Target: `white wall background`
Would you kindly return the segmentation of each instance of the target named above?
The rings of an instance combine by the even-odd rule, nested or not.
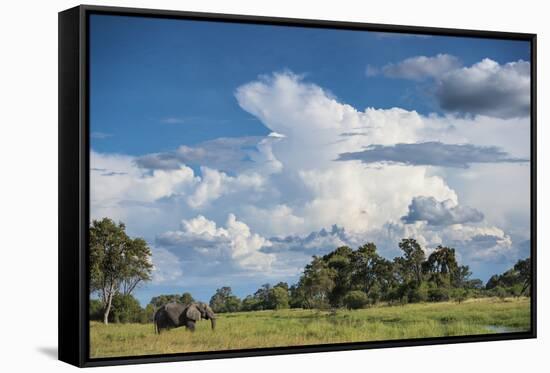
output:
[[[74,368],[56,360],[57,346],[57,12],[79,4],[77,1],[4,1],[0,14],[0,247],[0,369],[5,372],[22,371],[68,371]],[[129,1],[89,1],[94,4],[259,15],[445,27],[527,32],[538,33],[538,77],[539,215],[538,264],[539,298],[539,338],[535,340],[496,342],[297,355],[119,367],[108,369],[112,371],[141,372],[155,370],[166,372],[184,369],[188,372],[238,371],[243,372],[271,372],[369,370],[440,372],[490,371],[495,372],[533,372],[548,369],[548,333],[548,282],[546,244],[549,238],[549,201],[544,192],[550,187],[550,180],[542,165],[548,164],[550,153],[547,143],[550,139],[547,123],[549,117],[548,102],[550,27],[544,1],[414,0],[380,0],[366,1],[340,0],[332,2],[287,0],[185,0]]]

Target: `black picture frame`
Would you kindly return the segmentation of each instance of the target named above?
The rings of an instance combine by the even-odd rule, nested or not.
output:
[[[536,268],[537,185],[536,164],[536,115],[537,111],[536,90],[536,34],[377,24],[336,21],[268,17],[161,10],[80,5],[59,13],[59,193],[59,320],[59,360],[81,367],[226,358],[380,348],[536,338],[537,325]],[[531,207],[531,252],[532,268],[531,331],[521,332],[468,336],[379,341],[371,342],[330,344],[308,346],[267,348],[244,350],[216,351],[157,355],[90,359],[89,351],[88,307],[89,303],[88,284],[87,250],[89,218],[89,158],[90,144],[88,103],[89,95],[88,51],[89,44],[88,21],[90,14],[104,14],[222,22],[371,31],[390,33],[408,33],[479,38],[491,38],[528,41],[531,46],[531,155],[530,163]]]

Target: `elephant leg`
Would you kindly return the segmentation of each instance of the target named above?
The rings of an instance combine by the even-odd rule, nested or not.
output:
[[[195,330],[195,321],[191,320],[187,320],[185,324],[186,328],[192,332],[196,331]]]

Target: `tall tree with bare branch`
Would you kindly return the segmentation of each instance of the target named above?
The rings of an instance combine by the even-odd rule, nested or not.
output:
[[[151,262],[151,251],[144,240],[140,238],[131,239],[125,232],[125,226],[121,221],[117,224],[110,219],[104,218],[100,220],[94,220],[90,228],[90,291],[99,293],[103,307],[104,323],[107,324],[114,294],[121,293],[128,296],[141,282],[150,280],[153,266]]]

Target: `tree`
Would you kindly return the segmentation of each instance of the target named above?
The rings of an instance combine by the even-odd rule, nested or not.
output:
[[[483,282],[481,279],[468,279],[463,283],[463,287],[467,289],[474,290],[479,290],[483,288],[484,287]]]
[[[180,298],[180,302],[183,304],[190,304],[196,301],[194,299],[193,297],[189,292],[184,292]]]
[[[531,266],[530,257],[523,260],[518,260],[512,269],[510,269],[499,275],[498,274],[492,275],[485,287],[488,290],[499,289],[492,292],[501,295],[506,292],[510,295],[522,295],[530,288],[531,282]]]
[[[257,301],[260,308],[259,309],[261,310],[270,308],[270,298],[271,286],[269,283],[265,283],[267,284],[263,284],[254,294],[254,297]]]
[[[373,243],[368,243],[358,248],[353,254],[352,259],[352,287],[363,291],[374,304],[382,297],[382,292],[388,292],[390,288],[394,285],[393,268],[393,264],[389,261],[377,254],[377,246]]]
[[[354,256],[354,251],[350,248],[346,246],[342,246],[322,257],[322,259],[333,272],[334,274],[334,286],[329,295],[329,301],[332,307],[337,307],[342,306],[343,298],[350,289],[351,288],[353,268],[352,263]]]
[[[232,294],[232,291],[230,287],[223,287],[216,290],[215,294],[211,298],[209,304],[213,311],[217,313],[231,312],[235,312],[239,310],[241,305],[241,302],[239,298]]]
[[[287,282],[280,282],[278,283],[277,284],[273,286],[276,287],[280,287],[286,290],[287,291],[289,291],[289,286]]]
[[[237,296],[233,295],[231,295],[226,301],[225,308],[225,312],[237,312],[240,310],[241,306],[241,301]]]
[[[183,303],[179,294],[162,294],[151,298],[149,304],[154,305],[155,309],[160,307],[165,304],[173,302],[176,302]]]
[[[252,295],[248,295],[242,300],[241,305],[241,310],[244,311],[254,311],[261,310],[262,308],[261,302],[256,298]]]
[[[368,298],[366,293],[362,291],[358,290],[353,290],[355,291],[351,291],[346,294],[343,300],[344,305],[349,309],[359,309],[365,307],[368,303]]]
[[[125,264],[123,267],[124,273],[121,274],[121,281],[120,292],[124,295],[130,295],[137,286],[142,282],[150,280],[153,266],[151,262],[151,251],[145,240],[138,238],[132,239],[128,238],[123,254],[124,256]]]
[[[446,287],[435,287],[437,288],[432,288],[428,290],[428,300],[432,302],[436,302],[449,300],[449,289]]]
[[[289,308],[289,296],[288,291],[285,287],[277,285],[270,289],[268,305],[267,309],[284,309]]]
[[[413,303],[424,302],[430,299],[429,297],[431,289],[426,281],[423,281],[417,286],[406,287],[406,302]]]
[[[442,246],[438,246],[429,256],[427,260],[422,264],[423,272],[427,274],[430,280],[438,286],[450,287],[452,282],[454,286],[457,285],[459,281],[459,268],[455,256],[455,249]],[[468,271],[468,267],[460,269],[467,272],[460,274],[464,276],[469,276]]]
[[[142,309],[137,299],[130,294],[117,293],[113,298],[112,303],[112,310],[110,314],[110,321],[117,323],[128,323],[141,322],[141,317]]]
[[[490,290],[497,287],[499,284],[500,280],[500,276],[496,274],[492,276],[491,276],[487,282],[485,288],[488,290]]]
[[[105,218],[101,220],[93,220],[90,230],[90,291],[99,293],[103,306],[103,321],[107,325],[112,305],[113,297],[120,292],[124,295],[130,295],[140,282],[149,281],[153,267],[151,261],[151,251],[141,238],[132,239],[126,235],[124,223],[115,224],[111,219]]]
[[[400,269],[404,282],[408,282],[412,281],[417,287],[421,284],[423,271],[422,265],[425,260],[425,253],[415,239],[404,239],[398,244],[403,253],[403,257],[395,259]]]
[[[155,306],[152,304],[148,304],[143,311],[143,317],[141,322],[144,323],[153,321],[154,314],[156,310]]]
[[[465,265],[462,265],[457,268],[454,278],[453,286],[457,287],[466,288],[470,288],[474,287],[479,284],[480,280],[470,280],[471,273],[469,266]]]
[[[305,308],[305,302],[306,302],[303,284],[303,280],[301,279],[300,279],[297,284],[293,284],[289,289],[289,304],[291,308]]]
[[[301,278],[301,286],[303,286],[304,298],[304,302],[303,306],[307,308],[315,308],[324,309],[329,307],[329,296],[335,285],[334,279],[335,275],[335,270],[330,268],[322,258],[314,256],[312,262],[305,266],[303,274]]]
[[[367,295],[370,288],[376,280],[375,266],[379,257],[376,251],[377,249],[375,243],[368,243],[358,248],[354,253],[352,266],[353,268],[353,282],[357,284]]]
[[[463,301],[468,297],[468,290],[467,290],[464,288],[456,288],[451,291],[450,296],[460,304]]]
[[[520,293],[522,295],[529,289],[530,291],[531,281],[531,262],[530,257],[523,260],[519,260],[514,266],[514,270],[517,272],[517,276],[520,283],[522,283],[522,289]]]
[[[103,306],[102,302],[98,299],[90,299],[89,308],[89,319],[95,321],[101,321],[103,318]]]

